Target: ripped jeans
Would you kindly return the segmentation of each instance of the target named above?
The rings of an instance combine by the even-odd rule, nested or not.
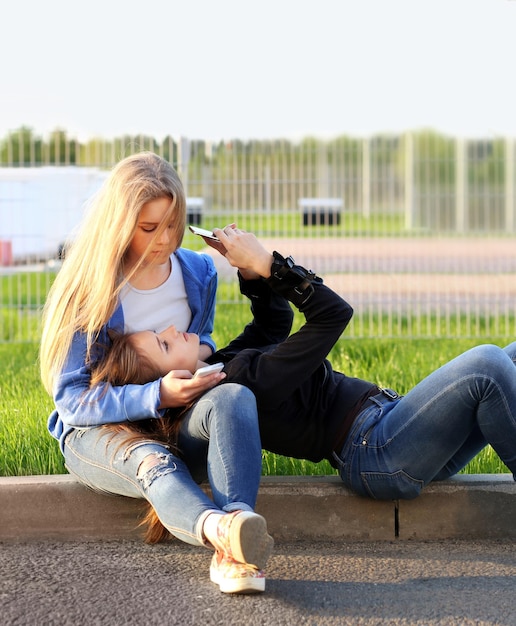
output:
[[[516,341],[503,349],[492,345],[477,346],[457,357],[431,374],[418,384],[404,397],[391,398],[385,393],[372,397],[356,418],[340,454],[333,453],[342,481],[357,494],[378,499],[415,498],[429,482],[449,478],[460,470],[489,443],[512,473],[516,475]]]
[[[99,427],[76,429],[66,437],[64,449],[66,468],[83,483],[98,492],[146,499],[151,503],[165,527],[177,538],[194,545],[203,545],[202,522],[211,511],[254,510],[261,474],[261,447],[254,395],[246,388],[237,384],[227,383],[211,389],[186,412],[179,437],[180,458],[159,442],[143,438],[139,441],[120,447],[121,436]],[[207,477],[213,496],[213,501],[198,484]]]

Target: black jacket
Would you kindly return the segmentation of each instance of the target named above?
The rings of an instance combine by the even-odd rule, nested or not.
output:
[[[224,382],[240,383],[253,391],[257,401],[262,447],[267,450],[287,456],[307,459],[317,462],[324,458],[329,458],[350,416],[374,385],[369,382],[349,377],[334,371],[326,357],[350,321],[353,311],[350,305],[318,279],[313,282],[313,294],[302,304],[296,291],[273,277],[266,280],[245,281],[240,277],[241,292],[250,299],[253,319],[239,336],[228,345],[210,356],[209,363],[224,361],[227,376]],[[296,305],[304,315],[306,321],[298,331],[290,335],[293,319],[293,313],[289,301]]]

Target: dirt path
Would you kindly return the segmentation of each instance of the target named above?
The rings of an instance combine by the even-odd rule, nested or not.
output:
[[[512,238],[454,238],[432,239],[417,238],[289,239],[271,239],[261,239],[266,248],[293,255],[297,262],[318,272],[328,285],[348,297],[359,297],[361,302],[394,302],[398,300],[424,301],[438,303],[454,302],[462,303],[480,300],[487,306],[496,303],[512,303],[516,301],[516,240]],[[212,254],[222,280],[234,276],[234,271],[220,255],[208,248],[208,253]]]

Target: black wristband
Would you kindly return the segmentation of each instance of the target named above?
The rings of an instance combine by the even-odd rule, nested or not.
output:
[[[277,252],[275,250],[273,253],[274,260],[271,269],[271,273],[273,277],[281,281],[295,265],[295,262],[292,256],[285,258]]]
[[[311,271],[295,264],[294,259],[290,256],[286,258],[274,250],[273,254],[274,260],[271,267],[271,277],[267,280],[278,291],[298,306],[305,304],[311,296],[314,290],[312,283],[323,281]]]

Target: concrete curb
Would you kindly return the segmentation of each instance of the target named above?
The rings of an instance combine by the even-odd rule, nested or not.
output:
[[[311,477],[266,477],[262,479],[256,510],[267,518],[269,529],[277,541],[310,540],[372,541],[381,540],[491,539],[516,539],[516,483],[510,474],[497,475],[462,475],[446,481],[428,486],[419,498],[409,501],[376,501],[356,496],[344,487],[337,476]],[[84,540],[127,539],[141,537],[143,532],[137,527],[145,508],[144,501],[93,492],[68,475],[0,477],[0,541],[41,540]]]

